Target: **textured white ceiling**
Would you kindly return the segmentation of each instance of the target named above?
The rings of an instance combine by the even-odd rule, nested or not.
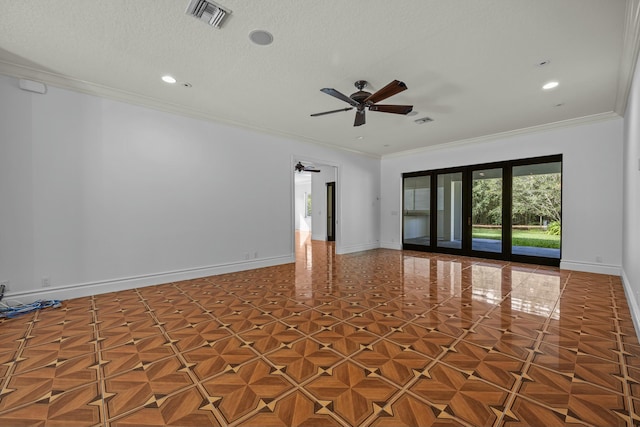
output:
[[[621,82],[624,49],[626,0],[407,0],[401,1],[367,0],[221,0],[217,2],[233,12],[221,30],[212,28],[184,13],[189,0],[20,0],[0,0],[0,73],[35,79],[64,87],[300,139],[380,155],[588,117],[614,114],[619,97],[626,97],[627,82]],[[411,117],[367,111],[367,124],[353,128],[354,110],[313,118],[310,114],[349,106],[319,90],[329,86],[347,95],[355,91],[355,80],[368,80],[371,93],[395,79],[404,81],[409,89],[386,100],[383,104],[412,104],[419,115]],[[275,41],[269,46],[256,46],[249,41],[248,34],[257,28],[272,32]],[[159,77],[169,73],[192,88],[164,84]],[[561,85],[552,91],[541,91],[541,85],[554,78]],[[429,115],[435,121],[418,126],[413,120]],[[544,60],[552,61],[545,67],[535,65]]]

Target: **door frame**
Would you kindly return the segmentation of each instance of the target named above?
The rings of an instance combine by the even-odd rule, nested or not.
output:
[[[295,243],[295,180],[294,176],[295,172],[295,166],[299,161],[313,164],[321,169],[324,166],[335,168],[335,177],[334,182],[336,183],[335,192],[335,213],[334,217],[335,225],[335,250],[336,254],[342,253],[342,234],[341,230],[342,218],[342,201],[341,187],[340,183],[342,178],[342,169],[341,164],[332,161],[305,155],[292,154],[290,158],[290,169],[291,173],[290,178],[290,228],[291,232],[290,241],[290,250],[294,257],[296,248]],[[312,199],[312,204],[315,202]]]
[[[336,231],[335,227],[336,223],[335,218],[336,208],[335,210],[336,196],[335,198],[336,185],[335,181],[326,183],[326,200],[327,222],[327,241],[335,242],[336,236]],[[331,188],[331,191],[328,190]]]

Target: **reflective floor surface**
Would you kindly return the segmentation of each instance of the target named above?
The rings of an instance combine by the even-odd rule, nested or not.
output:
[[[385,249],[335,256],[332,244],[299,240],[296,263],[65,301],[62,308],[50,309],[0,323],[0,425],[103,426],[431,426],[579,426],[630,426],[640,423],[640,349],[619,278],[535,266]]]

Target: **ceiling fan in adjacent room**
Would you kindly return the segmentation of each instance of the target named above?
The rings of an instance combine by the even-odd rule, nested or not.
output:
[[[300,173],[305,172],[312,172],[317,173],[322,171],[312,166],[306,166],[301,163],[303,162],[298,162],[295,166],[295,170]]]
[[[358,91],[352,94],[348,97],[340,92],[332,88],[324,88],[320,90],[325,93],[348,103],[353,106],[340,109],[312,114],[312,117],[352,110],[353,108],[357,108],[354,124],[354,126],[360,126],[365,124],[365,109],[367,108],[371,111],[399,114],[405,115],[412,111],[413,105],[390,105],[376,104],[381,101],[407,89],[406,84],[400,81],[395,80],[373,94],[363,90],[367,85],[366,80],[359,80],[354,83]]]

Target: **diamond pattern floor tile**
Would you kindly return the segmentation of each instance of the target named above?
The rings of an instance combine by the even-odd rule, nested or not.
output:
[[[312,241],[298,234],[296,263],[67,300],[58,309],[46,309],[17,318],[0,320],[0,425],[103,426],[365,426],[640,426],[640,346],[620,278],[545,267],[425,253],[382,249],[335,256],[333,243]]]

